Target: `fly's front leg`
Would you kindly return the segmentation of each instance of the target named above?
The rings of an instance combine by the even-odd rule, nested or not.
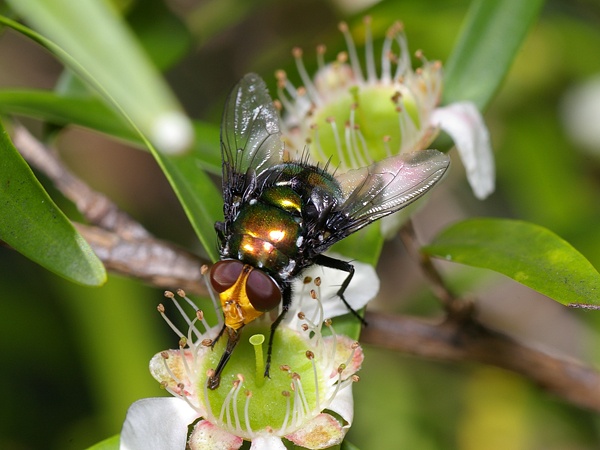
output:
[[[276,319],[271,325],[270,332],[268,347],[267,357],[265,369],[264,376],[270,378],[269,372],[270,372],[271,359],[272,355],[272,350],[275,332],[277,328],[285,316],[290,307],[292,299],[292,291],[291,284],[288,283],[283,286],[282,293],[282,311]]]
[[[223,326],[216,337],[212,342],[210,346],[212,350],[214,348],[218,341],[224,333],[227,327],[225,326],[227,325],[223,325]]]
[[[354,266],[350,263],[321,254],[316,257],[314,263],[326,267],[343,271],[348,273],[348,275],[343,282],[338,290],[337,295],[352,314],[366,327],[367,323],[361,315],[357,311],[352,308],[345,298],[344,294],[352,279],[355,272]]]

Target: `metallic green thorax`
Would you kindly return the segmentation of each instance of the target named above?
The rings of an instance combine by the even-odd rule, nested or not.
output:
[[[330,174],[316,167],[307,165],[300,162],[282,164],[271,168],[265,179],[259,181],[264,187],[257,198],[251,201],[242,208],[232,224],[229,246],[230,254],[244,262],[273,273],[282,271],[292,273],[301,268],[296,266],[301,244],[306,235],[307,225],[316,219],[311,213],[316,209],[312,203],[316,193],[319,199],[327,198],[336,203],[343,197],[338,183]]]

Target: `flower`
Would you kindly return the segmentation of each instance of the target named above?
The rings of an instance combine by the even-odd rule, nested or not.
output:
[[[263,356],[254,354],[261,351],[261,332],[268,332],[270,322],[261,318],[246,326],[243,333],[251,339],[241,340],[222,374],[220,388],[209,390],[206,384],[224,348],[225,339],[219,340],[212,352],[211,345],[223,325],[209,326],[202,313],[182,291],[177,292],[181,300],[168,291],[165,295],[172,300],[186,322],[189,330],[184,335],[165,314],[165,307],[159,304],[159,312],[179,337],[179,348],[162,352],[154,356],[150,363],[150,372],[173,397],[144,399],[136,402],[130,407],[121,435],[121,450],[154,449],[166,450],[203,449],[239,449],[244,441],[251,441],[251,449],[286,449],[282,438],[309,449],[324,449],[341,443],[353,420],[352,383],[358,380],[356,373],[362,364],[363,354],[359,345],[346,336],[335,334],[329,317],[349,312],[335,295],[346,273],[314,265],[305,274],[305,278],[296,282],[292,307],[277,331],[273,348],[271,378],[264,378]],[[354,262],[356,273],[344,295],[353,308],[360,309],[377,293],[379,282],[372,266]],[[196,315],[192,320],[186,315],[180,300],[194,308]]]
[[[346,41],[348,52],[340,53],[335,61],[325,65],[324,58],[325,46],[317,47],[318,71],[312,79],[305,68],[300,48],[292,50],[303,86],[296,88],[283,71],[277,71],[279,106],[283,111],[282,128],[288,150],[301,150],[308,145],[312,158],[318,161],[329,161],[341,171],[365,166],[390,155],[426,149],[443,129],[453,140],[466,169],[467,178],[477,198],[484,199],[493,192],[495,181],[494,161],[488,131],[481,115],[472,102],[460,102],[440,107],[442,87],[442,64],[438,61],[428,61],[420,50],[415,55],[422,62],[418,69],[412,68],[407,41],[402,24],[396,23],[390,27],[383,43],[380,73],[378,77],[370,26],[371,20],[367,16],[365,43],[366,77],[363,71],[353,39],[346,24],[342,22],[340,29]],[[399,48],[397,54],[393,52],[394,42]]]

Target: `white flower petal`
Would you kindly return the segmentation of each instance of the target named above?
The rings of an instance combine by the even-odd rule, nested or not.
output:
[[[342,427],[338,420],[329,414],[325,413],[321,413],[307,423],[301,428],[295,432],[286,436],[287,439],[302,447],[310,449],[327,449],[342,442],[347,430],[346,427]]]
[[[334,398],[330,404],[327,409],[332,411],[339,415],[348,423],[347,428],[351,426],[353,419],[354,408],[353,407],[353,400],[352,385],[348,385],[339,391]]]
[[[206,420],[201,420],[195,427],[189,439],[189,445],[191,450],[237,450],[243,445],[243,439],[230,433]]]
[[[186,443],[188,425],[194,421],[198,416],[197,412],[184,401],[177,398],[148,398],[134,402],[129,409],[122,429],[120,441],[120,450],[184,450]]]
[[[457,102],[434,110],[431,119],[432,125],[438,126],[452,137],[466,170],[467,178],[477,198],[484,199],[494,191],[495,185],[495,167],[493,154],[490,141],[489,133],[480,113],[474,104],[470,102]]]
[[[250,450],[285,450],[286,448],[282,441],[279,437],[268,435],[264,435],[262,436],[258,436],[252,439]]]
[[[324,313],[324,318],[331,318],[349,313],[347,308],[337,295],[339,288],[349,274],[343,271],[315,265],[303,273],[304,276],[317,277],[321,277],[320,298]],[[370,265],[356,261],[352,261],[355,271],[354,276],[344,294],[346,300],[355,311],[362,308],[372,299],[376,296],[379,290],[380,282],[374,268]],[[314,317],[318,306],[316,301],[310,299],[306,293],[302,298],[302,302],[293,306],[305,313],[307,317]],[[294,292],[299,293],[306,288],[300,279],[294,283]],[[344,256],[329,253],[328,256],[346,261]],[[311,284],[310,289],[315,288]]]
[[[355,341],[344,335],[337,335],[336,338],[329,336],[323,338],[325,346],[335,353],[332,365],[331,381],[335,382],[341,377],[342,381],[355,374],[361,367],[364,360],[364,354],[360,345],[355,346]],[[340,374],[338,370],[342,364],[346,367]],[[336,349],[332,348],[335,343]]]

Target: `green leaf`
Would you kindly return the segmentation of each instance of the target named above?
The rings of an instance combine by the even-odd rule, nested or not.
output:
[[[483,110],[491,99],[507,73],[528,31],[536,19],[544,3],[544,0],[476,0],[472,3],[457,43],[445,66],[444,89],[443,103],[447,104],[462,100],[470,100]]]
[[[163,0],[145,0],[141,2],[135,2],[133,10],[128,13],[127,18],[129,23],[141,44],[155,65],[162,70],[170,68],[186,55],[192,44],[192,36],[184,25],[171,11]]]
[[[198,122],[194,124],[197,138],[193,148],[184,155],[166,155],[158,152],[137,133],[133,132],[121,118],[95,97],[64,97],[48,91],[23,90],[25,91],[0,91],[0,112],[22,114],[43,119],[49,122],[60,125],[75,124],[97,130],[129,141],[137,145],[144,146],[151,150],[179,198],[193,227],[211,259],[216,260],[217,256],[215,240],[214,222],[222,217],[222,208],[221,193],[204,171],[221,174],[221,158],[219,150],[219,131],[217,127],[204,123]]]
[[[218,260],[216,233],[213,224],[218,220],[222,220],[222,194],[202,168],[196,149],[183,155],[166,155],[154,151],[154,155],[170,182],[185,210],[186,214],[210,259],[214,262]]]
[[[0,238],[20,253],[49,270],[67,279],[84,285],[99,286],[106,281],[105,269],[88,244],[54,203],[45,191],[21,156],[14,147],[2,125],[0,124],[0,189]]]
[[[422,249],[426,254],[443,259],[477,267],[490,269],[503,274],[565,305],[594,308],[600,308],[600,275],[587,259],[568,243],[552,232],[540,226],[526,222],[503,219],[477,218],[456,223],[440,233],[431,244]]]
[[[35,90],[5,90],[0,92],[0,113],[7,114],[18,114],[41,119],[53,124],[66,126],[70,124],[74,124],[93,129],[137,144],[144,145],[138,133],[113,110],[97,98],[92,96],[75,96],[65,97],[49,91]]]
[[[0,90],[0,113],[7,114],[17,114],[40,119],[55,125],[66,126],[72,124],[92,129],[127,141],[131,144],[146,148],[146,143],[139,135],[126,121],[99,99],[92,95],[85,95],[85,92],[74,95],[69,95],[43,90]],[[198,161],[198,166],[209,172],[217,175],[221,175],[221,156],[219,148],[219,128],[207,123],[197,121],[193,123],[196,137],[193,152]]]
[[[120,440],[120,435],[115,435],[92,446],[86,450],[119,450]]]
[[[359,450],[359,448],[353,444],[349,442],[345,439],[342,443],[341,446],[341,450]]]
[[[42,0],[7,0],[13,9],[36,28],[41,34],[35,32],[6,18],[0,21],[44,45],[103,96],[140,130],[160,151],[179,151],[181,146],[191,143],[191,126],[174,96],[129,29],[108,2],[97,0],[55,0],[51,2]]]

